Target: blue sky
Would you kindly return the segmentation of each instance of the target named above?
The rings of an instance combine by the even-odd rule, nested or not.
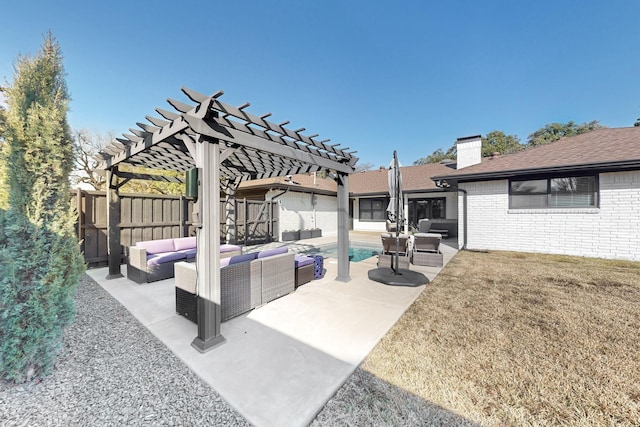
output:
[[[524,142],[529,134],[550,122],[598,120],[608,127],[631,126],[640,115],[640,1],[601,1],[579,0],[501,1],[406,1],[386,2],[325,0],[321,1],[121,1],[97,2],[63,1],[14,1],[2,6],[3,21],[0,30],[0,79],[12,81],[14,59],[20,54],[35,54],[49,28],[62,47],[71,99],[70,126],[119,135],[154,113],[154,107],[169,109],[166,98],[185,100],[179,89],[184,85],[207,95],[224,89],[223,101],[235,105],[250,101],[249,111],[259,116],[270,111],[274,122],[289,120],[292,128],[306,127],[307,132],[358,151],[359,162],[387,166],[395,149],[405,166],[441,147],[446,150],[459,137],[499,130],[516,135]]]

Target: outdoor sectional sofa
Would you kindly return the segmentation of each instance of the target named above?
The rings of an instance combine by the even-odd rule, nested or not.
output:
[[[419,233],[434,233],[441,234],[443,238],[458,237],[458,219],[421,219],[418,223]]]
[[[196,237],[184,237],[180,238],[141,241],[128,248],[127,267],[127,277],[137,283],[147,283],[174,277],[174,264],[181,261],[194,262],[197,254],[197,248]],[[242,247],[235,245],[221,245],[220,250],[221,258],[242,254]]]
[[[220,260],[221,321],[225,321],[244,313],[294,291],[295,287],[294,254],[285,247],[281,247],[234,256]],[[177,313],[197,323],[197,287],[200,285],[195,263],[177,262],[175,270],[176,302],[176,309]]]

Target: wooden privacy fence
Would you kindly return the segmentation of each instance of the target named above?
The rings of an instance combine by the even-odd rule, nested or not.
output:
[[[138,241],[192,236],[196,234],[192,216],[194,201],[183,196],[174,196],[139,194],[126,194],[120,194],[120,231],[123,259],[126,253],[126,247],[135,245]],[[221,238],[224,242],[228,241],[246,245],[269,242],[275,240],[278,235],[278,215],[277,202],[247,200],[233,200],[232,205],[235,209],[235,221],[230,221],[228,227],[226,217],[226,203],[222,200],[220,206],[221,212],[220,217],[224,219],[221,225]],[[106,192],[78,190],[73,195],[77,208],[78,215],[76,227],[79,239],[86,263],[90,266],[102,266],[108,264],[107,227],[107,207]]]

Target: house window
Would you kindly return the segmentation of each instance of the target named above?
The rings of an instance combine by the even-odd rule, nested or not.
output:
[[[515,209],[560,208],[573,208],[596,207],[598,193],[596,176],[576,176],[572,177],[561,177],[525,180],[510,180],[509,199],[510,208]]]
[[[382,198],[366,198],[364,199],[360,199],[359,204],[359,219],[362,221],[385,221],[387,217],[386,209],[389,203],[388,199]]]

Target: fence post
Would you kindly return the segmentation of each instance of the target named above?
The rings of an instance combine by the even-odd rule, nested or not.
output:
[[[270,200],[268,203],[268,211],[266,227],[266,234],[265,239],[268,243],[272,241],[272,217],[273,201]]]
[[[238,232],[237,219],[238,203],[234,196],[233,202],[234,206],[234,213],[236,213],[236,215],[234,219],[234,236],[233,234],[234,244],[237,242],[238,242]]]
[[[187,213],[188,201],[184,195],[180,195],[179,204],[179,219],[180,237],[188,237],[188,228],[186,224],[187,220],[188,212]]]
[[[243,197],[244,211],[243,227],[244,231],[244,246],[247,246],[248,238],[248,228],[247,219],[249,215],[249,212],[248,205],[246,197],[244,199]]]
[[[80,244],[83,240],[82,231],[83,220],[82,205],[82,190],[78,187],[76,190],[76,203],[77,219],[76,224],[77,222],[77,231],[78,241]]]
[[[120,232],[120,225],[121,207],[119,191],[118,166],[115,166],[107,171],[107,179],[108,183],[107,190],[107,202],[108,234],[107,238],[108,242],[108,258],[109,272],[106,279],[123,277],[120,267],[122,255],[121,251]]]

